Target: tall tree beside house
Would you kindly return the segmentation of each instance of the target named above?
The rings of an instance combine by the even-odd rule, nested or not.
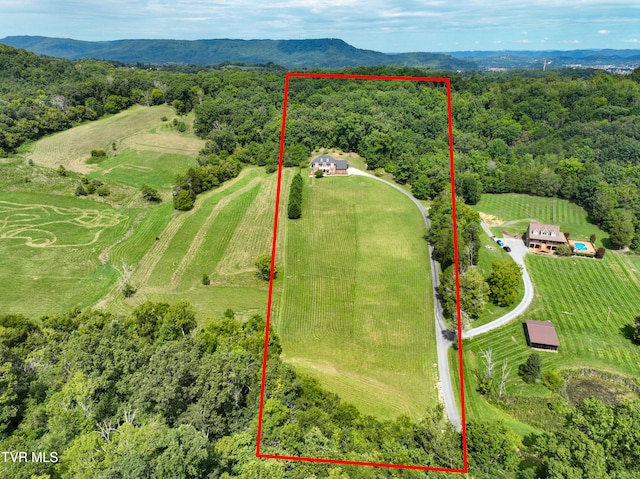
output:
[[[299,172],[292,179],[290,188],[288,206],[288,219],[297,219],[301,217],[302,211],[302,196],[303,186],[304,182]]]

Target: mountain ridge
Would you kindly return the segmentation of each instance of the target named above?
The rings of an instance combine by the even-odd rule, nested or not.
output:
[[[447,54],[418,52],[391,54],[357,48],[339,39],[334,38],[295,40],[246,40],[224,39],[179,40],[129,39],[97,42],[38,36],[8,36],[0,40],[1,43],[31,51],[37,54],[71,59],[92,58],[130,63],[166,64],[170,63],[204,65],[212,65],[228,62],[259,63],[274,63],[287,68],[337,68],[363,66],[389,65],[449,70],[476,70],[476,62],[454,58]]]

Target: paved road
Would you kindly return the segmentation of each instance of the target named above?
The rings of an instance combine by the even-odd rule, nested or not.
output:
[[[436,324],[436,336],[438,364],[441,391],[447,416],[454,427],[459,431],[462,429],[460,417],[456,403],[451,380],[451,374],[449,365],[448,354],[449,347],[454,343],[456,334],[446,327],[443,318],[441,304],[438,298],[439,274],[439,267],[434,255],[432,245],[429,243],[429,252],[430,256],[434,299],[434,313]],[[425,208],[418,200],[405,190],[395,184],[370,174],[354,168],[349,168],[347,174],[365,176],[383,182],[399,191],[409,198],[419,208],[428,229],[430,226],[430,222]]]
[[[456,333],[448,329],[444,323],[441,304],[438,297],[439,275],[439,268],[433,252],[433,248],[429,244],[434,300],[434,312],[436,324],[438,365],[441,389],[446,412],[450,421],[458,431],[461,431],[461,422],[456,403],[451,380],[448,356],[448,348],[456,342]],[[516,263],[520,264],[524,287],[524,297],[518,306],[503,316],[485,325],[462,332],[463,339],[469,339],[485,333],[502,326],[524,313],[531,303],[534,296],[533,286],[524,261],[528,250],[521,239],[513,238],[503,238],[504,244],[511,248],[510,254]],[[430,228],[430,222],[426,211],[422,204],[409,193],[395,184],[370,174],[354,168],[348,168],[348,174],[366,176],[383,182],[409,197],[422,213],[426,226]],[[493,238],[493,233],[483,221],[480,225],[489,236]]]
[[[505,245],[511,248],[510,254],[516,263],[520,264],[524,287],[524,297],[518,306],[508,313],[501,317],[491,322],[479,327],[468,330],[463,332],[463,339],[469,339],[497,328],[509,322],[524,313],[531,303],[534,297],[534,292],[532,283],[525,264],[524,259],[527,253],[527,248],[522,239],[516,238],[508,238],[502,238]],[[481,223],[484,230],[488,233],[491,238],[492,234],[484,222]]]

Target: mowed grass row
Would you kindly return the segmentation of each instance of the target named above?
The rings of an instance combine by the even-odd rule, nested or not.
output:
[[[135,106],[112,116],[84,124],[68,130],[47,137],[29,146],[26,156],[36,164],[53,168],[63,165],[72,171],[87,172],[91,169],[85,164],[85,160],[89,158],[91,150],[100,149],[111,152],[113,143],[118,143],[127,138],[162,124],[161,117],[166,116],[171,118],[174,114],[174,109],[166,104],[152,107]]]
[[[144,151],[128,149],[115,156],[111,157],[95,166],[95,171],[89,174],[89,178],[98,178],[105,181],[114,181],[139,188],[144,184],[160,190],[170,190],[175,183],[176,175],[185,173],[190,167],[198,166],[194,157],[172,153],[166,153],[149,150]]]
[[[483,194],[481,200],[474,208],[478,211],[492,215],[505,224],[489,226],[496,236],[502,236],[503,230],[512,233],[524,233],[529,223],[535,221],[545,224],[559,224],[562,232],[570,232],[572,238],[588,240],[591,234],[596,234],[597,238],[596,245],[601,246],[603,240],[609,236],[589,221],[587,212],[581,207],[567,200],[556,198],[548,198],[531,196],[523,194]]]
[[[217,262],[214,274],[222,278],[229,278],[239,275],[254,275],[255,271],[254,263],[257,256],[261,254],[270,254],[272,245],[276,196],[277,190],[277,174],[265,176],[261,182],[259,191],[248,208],[242,216],[241,221],[235,229],[228,243],[224,252]],[[281,198],[288,198],[288,191],[292,177],[297,172],[293,169],[287,168],[282,170],[281,193]],[[283,223],[286,217],[286,206],[281,206],[280,215],[277,254],[282,251],[285,243],[284,236]]]
[[[218,317],[227,309],[233,309],[239,318],[254,314],[266,315],[267,284],[256,278],[253,264],[257,255],[270,252],[273,228],[273,215],[275,207],[276,175],[265,175],[263,168],[246,168],[238,178],[230,181],[218,189],[199,196],[193,211],[179,214],[172,219],[134,270],[133,281],[139,288],[137,295],[129,302],[129,308],[147,299],[171,302],[187,300],[192,303],[198,312],[199,317]],[[286,195],[286,185],[294,172],[286,169],[283,173],[283,188]],[[209,286],[202,285],[202,274],[207,274],[213,283]],[[115,309],[125,308],[125,304],[117,304]]]
[[[521,396],[546,396],[550,393],[541,385],[531,385],[524,383],[517,373],[518,368],[533,351],[527,346],[522,324],[525,319],[549,320],[554,323],[560,342],[559,353],[540,352],[544,369],[562,370],[566,368],[593,368],[624,376],[639,377],[640,349],[627,338],[626,331],[640,311],[640,257],[609,253],[602,261],[582,258],[565,258],[528,256],[527,263],[534,285],[536,295],[533,304],[525,314],[514,323],[464,343],[467,412],[470,417],[481,418],[490,407],[476,391],[475,370],[482,367],[481,352],[491,348],[495,359],[501,364],[505,358],[513,368],[506,388],[509,394]]]
[[[106,204],[64,196],[36,193],[0,192],[0,282],[3,286],[0,298],[0,311],[7,313],[21,313],[32,317],[59,312],[76,307],[85,308],[90,306],[108,291],[117,277],[117,272],[109,265],[103,265],[100,259],[101,253],[125,234],[139,211],[126,209],[115,210]]]
[[[217,244],[225,239],[218,231],[213,237],[206,235],[202,228],[208,217],[212,214],[216,216],[220,213],[221,208],[215,208],[219,202],[224,201],[225,206],[230,200],[229,195],[238,196],[240,191],[250,189],[256,185],[248,186],[258,178],[259,172],[255,170],[246,170],[237,178],[228,182],[220,188],[200,195],[193,210],[176,214],[162,234],[159,241],[143,259],[143,262],[150,263],[150,271],[144,285],[152,287],[167,287],[171,280],[177,268],[185,261],[192,261],[192,257],[185,258],[196,235],[203,235]],[[244,206],[238,210],[234,220],[237,224],[249,204],[245,201]],[[203,265],[204,270],[200,274],[206,272],[212,265]],[[207,255],[215,255],[213,251],[208,251]],[[231,234],[235,226],[230,227]],[[230,236],[228,230],[226,236]]]
[[[427,244],[423,239],[425,228],[419,212],[408,199],[388,186],[367,177],[307,179],[302,218],[296,221],[286,220],[286,239],[282,296],[273,317],[276,329],[282,340],[285,360],[295,365],[298,369],[319,379],[323,385],[366,413],[387,418],[403,414],[417,417],[437,404],[437,376],[435,335]]]

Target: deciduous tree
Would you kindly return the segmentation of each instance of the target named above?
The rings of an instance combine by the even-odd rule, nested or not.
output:
[[[495,304],[501,306],[508,306],[514,303],[523,284],[520,265],[511,260],[497,260],[492,263],[493,270],[487,281],[489,288],[491,301]]]

